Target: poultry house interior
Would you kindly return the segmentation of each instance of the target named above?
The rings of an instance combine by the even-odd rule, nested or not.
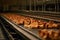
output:
[[[0,40],[60,40],[60,0],[0,0],[0,32],[1,36],[0,34]]]

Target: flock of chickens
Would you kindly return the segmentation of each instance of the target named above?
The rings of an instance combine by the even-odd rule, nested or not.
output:
[[[49,29],[43,29],[39,31],[39,35],[42,39],[43,37],[43,40],[45,39],[46,40],[60,40],[60,30],[55,30],[51,29],[47,30]]]
[[[48,21],[48,22],[44,20],[31,18],[31,17],[22,16],[17,14],[12,14],[8,13],[10,14],[3,14],[4,16],[15,23],[19,25],[24,25],[24,27],[28,28],[37,29],[41,29],[43,30],[39,30],[39,36],[42,38],[47,39],[45,38],[49,39],[48,38],[52,40],[58,40],[60,35],[60,31],[48,30],[46,29],[50,28],[48,29],[55,28],[60,28],[60,23],[56,23],[53,21]]]

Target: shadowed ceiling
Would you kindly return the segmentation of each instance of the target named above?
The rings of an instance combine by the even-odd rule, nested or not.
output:
[[[4,6],[15,5],[29,5],[30,4],[30,0],[0,0],[0,5]],[[43,3],[46,4],[44,3],[54,3],[58,1],[60,1],[60,0],[37,0],[39,1],[35,0],[35,3],[34,0],[31,0],[31,4],[34,5],[34,3],[37,5],[39,5]],[[53,1],[54,1],[55,2],[53,2]]]

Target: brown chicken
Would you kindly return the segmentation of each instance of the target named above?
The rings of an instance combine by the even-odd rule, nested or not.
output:
[[[46,39],[57,40],[59,39],[60,40],[60,31],[59,30],[55,31],[57,30],[50,30],[44,29],[39,31],[39,36],[42,38],[48,40]]]
[[[58,26],[59,25],[53,22],[54,21],[50,21],[44,26],[47,28],[57,28]]]
[[[38,20],[38,28],[45,28],[46,22],[42,20]]]
[[[38,24],[37,20],[33,19],[35,20],[32,20],[29,26],[32,28],[38,28]]]

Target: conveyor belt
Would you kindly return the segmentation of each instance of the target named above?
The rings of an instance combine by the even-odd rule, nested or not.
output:
[[[11,27],[10,29],[11,25],[5,25],[4,29],[6,29],[9,33],[12,38],[12,40],[23,40],[23,37],[22,37],[18,34],[14,31],[16,30],[13,30]]]
[[[29,31],[21,26],[18,27],[16,24],[12,23],[9,21],[5,17],[1,16],[4,19],[4,21],[7,21],[8,23],[6,24],[6,22],[3,23],[7,26],[6,28],[9,31],[9,33],[11,33],[10,30],[9,30],[10,29],[9,26],[7,26],[8,25],[8,23],[13,26],[11,28],[13,28],[17,33],[19,33],[19,35],[23,34],[24,36],[23,36],[27,40],[28,39],[29,40],[30,39],[30,40],[42,40],[40,39],[41,38],[34,34],[34,33],[32,33],[31,31]],[[12,34],[17,34],[13,32]],[[15,38],[15,36],[12,36],[13,38]],[[20,33],[22,33],[20,34]],[[15,25],[16,25],[16,26]],[[8,29],[9,28],[9,29]]]
[[[5,21],[3,22],[1,21],[1,23],[3,25],[3,29],[4,29],[3,31],[5,31],[3,33],[5,33],[4,35],[5,35],[6,38],[6,40],[24,40],[24,38],[23,37],[16,33],[16,31],[10,27],[13,27],[6,22]],[[5,32],[6,32],[6,33]]]

